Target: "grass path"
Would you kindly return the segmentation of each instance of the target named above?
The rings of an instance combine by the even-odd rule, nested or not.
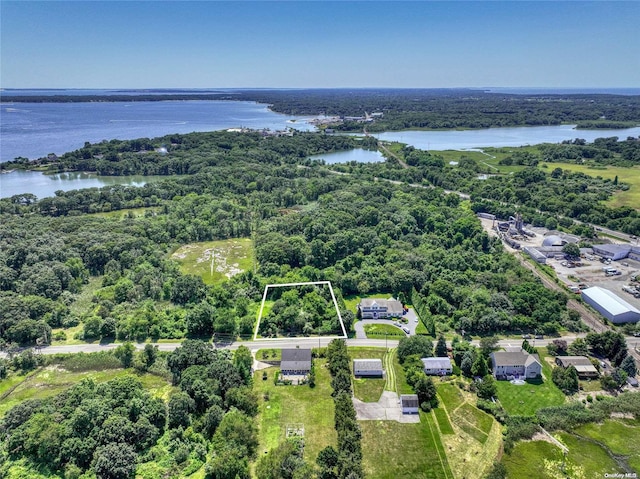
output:
[[[421,419],[425,421],[429,429],[442,470],[446,479],[455,479],[448,463],[446,454],[442,443],[440,437],[437,426],[435,424],[435,418],[432,413],[427,414],[421,414]]]
[[[393,357],[397,348],[390,349],[386,352],[383,360],[384,368],[386,372],[386,377],[385,390],[395,392],[397,391],[396,382],[397,380],[393,363]]]

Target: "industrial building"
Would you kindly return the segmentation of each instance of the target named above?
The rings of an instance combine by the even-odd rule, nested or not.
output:
[[[640,246],[635,245],[637,246],[632,246],[628,256],[631,259],[638,261],[640,261]]]
[[[631,250],[631,245],[609,244],[601,244],[599,245],[593,245],[592,248],[595,254],[613,260],[618,260],[626,258],[629,254]]]
[[[547,257],[544,253],[533,247],[532,247],[527,246],[522,249],[526,253],[538,263],[541,264],[545,264],[546,262]]]
[[[582,299],[600,313],[607,319],[616,324],[640,321],[640,310],[625,301],[609,290],[596,286],[582,290]]]

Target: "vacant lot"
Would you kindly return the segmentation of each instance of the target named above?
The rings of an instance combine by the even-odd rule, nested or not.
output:
[[[420,417],[421,422],[417,424],[403,424],[393,421],[363,421],[359,423],[362,429],[363,464],[366,477],[372,479],[453,479],[454,477],[449,467],[446,455],[440,439],[437,427],[432,416],[421,412]]]
[[[331,395],[330,376],[324,360],[315,360],[316,382],[315,388],[311,388],[307,385],[292,386],[274,386],[274,375],[278,368],[270,368],[256,372],[254,379],[254,388],[260,397],[260,407],[257,419],[260,428],[259,449],[260,453],[272,449],[285,439],[287,425],[300,425],[304,426],[305,448],[304,455],[306,461],[314,462],[319,452],[328,445],[336,445],[337,438],[334,426],[334,404]],[[262,379],[263,371],[267,372],[267,380]]]
[[[574,432],[580,436],[597,441],[607,448],[612,454],[622,457],[629,466],[635,471],[640,472],[640,419],[631,420],[629,419],[612,419],[599,424],[589,424],[582,426]]]
[[[502,435],[500,426],[494,418],[475,407],[477,397],[473,394],[460,388],[451,382],[437,382],[437,389],[440,402],[440,406],[432,411],[442,435],[441,439],[445,447],[449,465],[455,477],[480,478],[488,471],[500,448]]]
[[[74,385],[83,379],[92,379],[97,382],[104,382],[126,374],[131,374],[131,370],[117,369],[112,369],[100,371],[76,372],[68,371],[56,365],[52,365],[39,370],[25,376],[14,376],[2,381],[4,397],[0,400],[0,418],[12,407],[27,399],[42,399],[53,396]],[[173,388],[170,383],[160,377],[149,374],[145,374],[138,377],[146,389],[156,396],[166,399]],[[10,384],[9,388],[4,389],[5,384]]]
[[[214,284],[228,279],[236,274],[252,269],[254,261],[254,253],[252,241],[247,238],[187,244],[180,247],[170,257],[178,262],[183,273],[200,276],[206,284]]]

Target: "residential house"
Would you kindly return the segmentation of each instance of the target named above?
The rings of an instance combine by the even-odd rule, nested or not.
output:
[[[522,350],[518,352],[495,352],[490,355],[494,377],[497,379],[509,379],[513,378],[532,379],[541,376],[542,370],[542,365],[537,354],[530,354]]]
[[[449,357],[431,357],[427,358],[422,358],[423,368],[426,375],[437,375],[442,376],[452,374],[453,370],[451,361]]]
[[[283,349],[282,352],[280,368],[282,376],[304,376],[309,374],[311,369],[312,354],[310,349],[297,349]]]
[[[354,376],[359,377],[383,377],[383,368],[381,359],[354,359],[353,364],[353,370]]]
[[[401,302],[393,298],[388,299],[370,298],[363,298],[358,305],[358,309],[362,319],[382,319],[396,317],[401,317],[404,313],[404,309]]]
[[[597,369],[587,357],[583,356],[558,356],[555,361],[557,365],[565,369],[570,366],[574,366],[579,378],[597,378],[599,374]]]

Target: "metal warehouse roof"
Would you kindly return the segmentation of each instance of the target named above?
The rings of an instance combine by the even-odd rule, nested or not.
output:
[[[631,250],[631,245],[609,244],[598,244],[592,246],[592,249],[597,252],[598,250],[606,252],[611,254],[624,253],[628,254]]]
[[[596,286],[582,290],[582,295],[586,296],[598,304],[609,313],[614,316],[630,312],[640,314],[640,310],[639,310],[610,291],[606,289]]]

